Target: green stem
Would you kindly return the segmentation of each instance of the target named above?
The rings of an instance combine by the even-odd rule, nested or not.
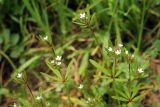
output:
[[[11,65],[14,70],[16,70],[17,69],[15,65],[11,59],[9,58],[7,54],[6,54],[1,50],[0,49],[0,54],[6,58]]]
[[[29,90],[29,92],[31,93],[33,100],[34,98],[34,96],[30,87],[27,81],[26,84],[26,85]]]
[[[94,31],[90,26],[89,28],[92,33],[92,35],[93,35],[96,42],[97,45],[98,43],[98,41],[96,35],[95,37],[95,32]]]
[[[41,103],[42,107],[46,107],[45,106],[42,99],[41,98]]]
[[[113,69],[112,74],[114,77],[115,73],[116,63],[117,61],[116,56],[115,56],[113,64]]]
[[[54,55],[55,57],[56,55],[53,43],[50,44],[48,41],[47,43],[50,47],[51,48]]]
[[[140,25],[140,29],[138,37],[138,42],[137,47],[138,49],[137,51],[138,53],[141,47],[142,35],[143,33],[144,23],[145,9],[145,1],[144,1],[142,13],[141,21]]]
[[[130,70],[131,66],[129,62],[129,79],[128,83],[129,93],[131,90],[131,84],[130,86],[131,82],[131,68]]]

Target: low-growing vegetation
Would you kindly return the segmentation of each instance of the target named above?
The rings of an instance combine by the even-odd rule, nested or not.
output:
[[[0,91],[0,107],[160,107],[160,24],[160,0],[71,0],[0,0],[0,69],[0,82],[1,86]]]

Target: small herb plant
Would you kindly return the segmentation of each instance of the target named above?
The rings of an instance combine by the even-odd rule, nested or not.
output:
[[[145,94],[145,89],[147,89],[148,83],[146,82],[148,74],[149,74],[147,69],[149,62],[143,59],[136,54],[131,52],[120,43],[116,43],[115,46],[110,43],[107,47],[101,48],[100,49],[105,51],[101,58],[91,58],[86,62],[89,62],[89,66],[93,66],[92,72],[87,72],[90,70],[87,70],[88,67],[84,65],[86,69],[85,68],[85,72],[78,72],[75,75],[76,64],[76,60],[72,59],[68,64],[65,64],[65,56],[58,55],[53,45],[50,41],[47,35],[45,36],[40,35],[39,40],[47,44],[52,50],[50,54],[45,57],[45,63],[51,72],[46,73],[41,71],[41,74],[48,83],[47,90],[40,87],[38,93],[33,92],[28,83],[27,74],[23,69],[17,71],[13,76],[14,80],[18,83],[22,84],[27,89],[30,94],[32,100],[29,104],[21,102],[23,106],[28,107],[32,106],[33,107],[53,107],[57,106],[57,107],[61,106],[66,107],[80,106],[85,107],[138,107]],[[79,13],[73,20],[73,22],[79,25],[85,29],[89,29],[92,33],[93,37],[98,45],[100,45],[100,41],[98,41],[93,30],[93,25],[95,19],[95,14],[93,15],[90,14],[89,5],[87,8],[77,13]],[[19,103],[14,103],[13,107],[21,107]],[[83,67],[80,69],[83,70]],[[89,54],[86,55],[89,56]]]

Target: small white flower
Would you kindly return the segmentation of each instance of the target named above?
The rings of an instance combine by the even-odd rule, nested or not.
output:
[[[143,73],[144,72],[142,68],[138,68],[138,72],[141,73]]]
[[[53,65],[55,61],[53,60],[51,62]]]
[[[108,51],[112,52],[114,50],[110,47],[109,46]]]
[[[89,104],[89,101],[87,99],[86,103]]]
[[[78,88],[81,89],[84,87],[83,84],[80,84]]]
[[[132,60],[134,57],[134,55],[131,55]]]
[[[128,50],[127,51],[126,49],[125,54],[128,55]]]
[[[57,65],[61,65],[62,63],[61,62],[57,62]]]
[[[84,19],[86,16],[85,12],[80,14],[80,19]]]
[[[45,35],[44,40],[48,40],[48,36],[46,36]]]
[[[119,47],[123,47],[123,44],[118,44]]]
[[[18,79],[21,79],[22,77],[22,73],[18,73],[17,76]]]
[[[91,101],[91,98],[88,98],[86,102],[88,105]]]
[[[58,61],[60,61],[62,57],[63,56],[57,56],[55,59]]]
[[[36,100],[38,100],[38,101],[42,99],[42,96],[38,96],[37,95]]]
[[[15,103],[14,103],[13,107],[23,107],[19,105],[19,106]]]
[[[121,50],[116,50],[115,53],[116,55],[120,55],[121,54]]]
[[[14,103],[13,107],[17,107],[16,103]]]

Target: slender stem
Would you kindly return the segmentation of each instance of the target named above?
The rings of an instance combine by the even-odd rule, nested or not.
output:
[[[2,87],[3,83],[3,71],[5,63],[5,62],[4,60],[0,66],[0,87]]]
[[[130,68],[131,66],[129,62],[129,81],[128,82],[129,86],[128,84],[129,91],[130,93],[131,85],[130,87],[131,81],[131,72]]]
[[[129,64],[129,82],[130,80],[130,62]]]
[[[47,43],[50,47],[51,48],[54,55],[55,57],[56,55],[53,43],[50,44],[48,41]]]
[[[42,99],[41,98],[41,103],[42,107],[45,107]]]
[[[34,99],[34,96],[30,87],[27,81],[26,80],[26,85],[29,90],[31,94],[33,99]]]
[[[138,53],[141,47],[142,36],[144,23],[145,9],[145,1],[144,1],[142,13],[141,21],[140,25],[140,29],[138,37],[138,43],[137,45],[138,49]]]
[[[115,73],[116,64],[117,60],[115,56],[113,66],[113,70],[112,74],[114,77]]]
[[[94,30],[90,27],[89,28],[93,35],[95,39],[96,43],[97,45],[98,43],[98,41],[95,35],[95,34]]]
[[[14,70],[16,70],[16,67],[12,60],[9,58],[7,54],[6,54],[1,50],[0,49],[0,54],[6,58],[11,65]]]
[[[52,43],[51,47],[54,55],[56,56],[55,50],[53,45]]]

